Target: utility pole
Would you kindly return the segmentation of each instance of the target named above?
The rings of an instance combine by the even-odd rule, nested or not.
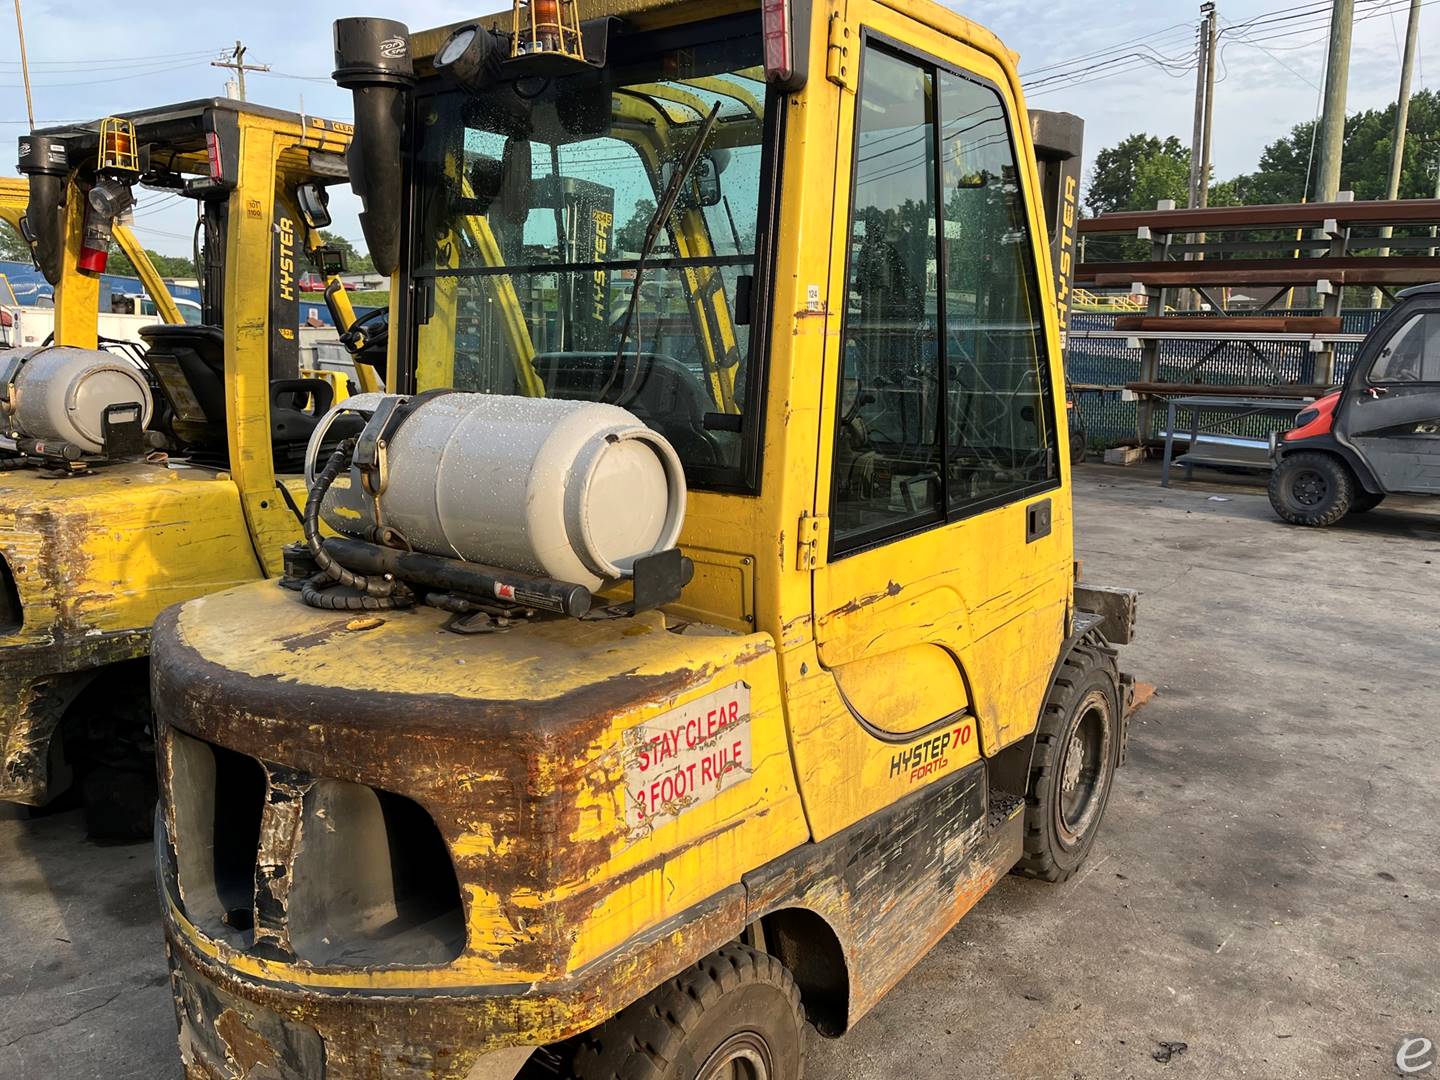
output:
[[[26,96],[27,112],[30,130],[35,130],[35,123],[33,103],[23,22],[21,11],[21,0],[14,0],[19,49],[21,59],[23,79]]]
[[[1215,54],[1218,37],[1218,19],[1214,3],[1208,0],[1201,7],[1202,20],[1198,30],[1197,72],[1190,170],[1188,207],[1195,208],[1208,206],[1210,144],[1213,109]],[[1204,244],[1204,233],[1187,235],[1188,245]],[[1193,307],[1194,295],[1187,290],[1181,303],[1186,311]],[[1203,253],[1187,252],[1184,260],[1203,259]]]
[[[1333,0],[1333,4],[1321,126],[1321,153],[1319,171],[1315,186],[1315,202],[1335,202],[1339,190],[1344,141],[1347,95],[1355,0]]]
[[[1188,208],[1199,207],[1200,174],[1205,122],[1207,53],[1209,48],[1208,15],[1214,4],[1202,4],[1202,21],[1197,33],[1197,70],[1190,168]]]
[[[1387,180],[1386,199],[1398,199],[1407,132],[1413,70],[1415,65],[1422,0],[1411,0],[1410,12],[1400,78],[1391,161]],[[1382,306],[1383,292],[1377,287],[1372,293],[1371,306],[1376,309]],[[1381,240],[1388,240],[1393,234],[1392,226],[1384,226],[1380,231]],[[1390,246],[1384,245],[1379,252],[1383,258],[1390,254]]]
[[[237,74],[239,100],[246,101],[245,71],[269,72],[271,68],[267,65],[247,65],[244,60],[247,49],[241,42],[237,40],[230,59],[212,61],[211,66],[234,70]]]
[[[1199,195],[1198,205],[1202,208],[1208,207],[1209,187],[1211,182],[1213,117],[1218,49],[1218,27],[1219,19],[1215,4],[1211,2],[1204,5],[1207,18],[1207,36],[1205,90],[1205,101]]]

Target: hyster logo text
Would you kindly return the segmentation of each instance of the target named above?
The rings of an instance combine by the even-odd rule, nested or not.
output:
[[[281,298],[286,301],[295,300],[294,281],[295,262],[294,255],[294,232],[293,223],[287,216],[281,216],[278,221],[279,248],[278,257],[279,289]]]
[[[893,755],[889,774],[892,779],[898,776],[906,776],[909,783],[913,783],[944,770],[949,764],[947,753],[952,749],[966,746],[973,739],[973,726],[968,721],[952,731],[945,732]]]

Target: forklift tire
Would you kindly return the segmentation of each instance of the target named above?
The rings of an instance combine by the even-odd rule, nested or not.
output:
[[[1270,502],[1277,515],[1288,523],[1310,527],[1322,527],[1335,524],[1349,512],[1355,500],[1356,482],[1348,466],[1337,457],[1324,452],[1302,451],[1287,456],[1273,469],[1268,488]]]
[[[1055,883],[1066,880],[1083,864],[1092,846],[1105,810],[1122,750],[1123,721],[1117,696],[1118,676],[1114,658],[1090,640],[1080,640],[1061,664],[1043,707],[1034,746],[1024,820],[1024,854],[1014,873]]]
[[[1354,514],[1360,514],[1368,512],[1379,506],[1386,498],[1386,494],[1377,494],[1362,490],[1357,490],[1350,506],[1349,513]]]
[[[569,1074],[576,1080],[729,1080],[732,1076],[752,1080],[801,1080],[804,1062],[805,1024],[799,991],[791,974],[777,958],[736,942],[723,947],[659,987],[577,1041]]]

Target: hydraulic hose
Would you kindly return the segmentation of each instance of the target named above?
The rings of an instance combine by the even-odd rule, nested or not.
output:
[[[303,522],[305,540],[321,571],[302,585],[301,598],[310,606],[332,610],[370,611],[410,607],[414,602],[414,596],[404,584],[389,576],[374,577],[354,573],[343,566],[326,550],[320,533],[319,516],[322,503],[331,485],[351,459],[357,440],[352,437],[341,441],[309,492]],[[334,595],[327,591],[337,585],[353,590],[358,594]]]

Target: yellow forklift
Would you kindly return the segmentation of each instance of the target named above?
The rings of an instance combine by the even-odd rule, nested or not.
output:
[[[299,536],[304,491],[296,457],[316,419],[336,396],[335,382],[299,370],[297,284],[308,259],[331,276],[340,266],[320,240],[329,185],[345,183],[349,125],[216,99],[168,106],[87,124],[33,132],[20,140],[20,169],[29,179],[22,229],[55,293],[55,347],[6,353],[0,380],[0,732],[0,799],[41,807],[69,789],[84,797],[91,834],[111,838],[144,836],[151,824],[154,790],[146,657],[155,614],[179,600],[280,573],[280,547]],[[197,204],[197,270],[203,293],[201,325],[188,325],[124,221],[139,187]],[[96,349],[100,276],[112,240],[131,255],[163,322],[141,331],[147,347],[124,357]],[[356,321],[344,290],[333,279],[329,295],[340,329]],[[371,367],[356,368],[369,390],[378,385]]]
[[[1077,586],[1059,332],[1040,179],[1013,55],[975,24],[934,3],[663,0],[532,0],[504,13],[414,34],[388,19],[339,20],[335,80],[355,93],[356,135],[349,163],[376,269],[394,274],[389,394],[358,394],[322,419],[306,452],[306,541],[287,550],[285,578],[205,595],[162,614],[151,642],[161,793],[156,848],[182,1056],[188,1078],[798,1080],[808,1024],[833,1037],[855,1024],[1006,872],[1062,881],[1090,854],[1125,746],[1125,686],[1113,647],[1132,636],[1134,594]]]

